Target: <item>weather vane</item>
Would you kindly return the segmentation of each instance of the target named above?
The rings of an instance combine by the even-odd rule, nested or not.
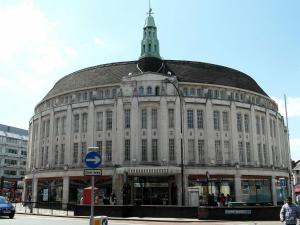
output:
[[[149,0],[149,12],[146,14],[149,14],[150,17],[151,14],[155,14],[152,12],[151,4],[151,1]]]

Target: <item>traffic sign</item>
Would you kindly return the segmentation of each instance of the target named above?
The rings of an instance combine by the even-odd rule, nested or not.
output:
[[[93,176],[102,175],[102,169],[84,169],[84,175],[87,176]]]
[[[101,163],[101,157],[97,152],[93,151],[92,151],[88,153],[87,153],[85,158],[85,162],[86,166],[93,169],[99,167]]]

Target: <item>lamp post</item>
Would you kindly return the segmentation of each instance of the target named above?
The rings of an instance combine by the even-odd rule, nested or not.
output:
[[[167,78],[163,81],[166,83],[169,83],[173,85],[176,91],[180,101],[180,124],[181,142],[180,147],[181,161],[181,165],[180,163],[181,169],[181,205],[185,205],[185,199],[184,182],[184,153],[183,136],[183,97],[180,91],[176,85],[174,84],[174,80],[169,80],[171,79]]]

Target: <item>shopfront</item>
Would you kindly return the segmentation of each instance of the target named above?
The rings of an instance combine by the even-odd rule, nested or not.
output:
[[[271,181],[271,177],[248,176],[242,176],[241,181],[241,183],[242,201],[247,203],[248,204],[258,204],[263,205],[272,204],[272,200]]]
[[[280,205],[284,204],[284,200],[285,200],[288,194],[288,188],[287,186],[288,178],[284,177],[276,177],[276,182],[275,187],[276,185],[277,204]]]
[[[37,197],[37,201],[40,202],[61,202],[62,200],[63,181],[62,178],[40,178],[38,181]]]
[[[196,190],[198,193],[199,205],[218,205],[218,201],[220,204],[220,197],[223,196],[224,198],[224,204],[227,204],[228,201],[235,201],[234,182],[234,176],[226,175],[213,175],[208,177],[207,175],[190,175],[188,178],[188,193],[194,192]],[[193,198],[189,201],[195,201]]]
[[[70,177],[69,192],[69,203],[80,204],[82,204],[83,193],[84,189],[90,187],[91,185],[91,177],[89,176],[80,176],[76,177]],[[97,190],[98,195],[94,197],[97,199],[98,204],[110,204],[110,198],[112,194],[112,177],[110,176],[95,176],[95,188],[99,189]]]

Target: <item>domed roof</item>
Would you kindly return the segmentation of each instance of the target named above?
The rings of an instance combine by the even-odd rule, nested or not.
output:
[[[268,96],[263,90],[250,76],[238,71],[227,67],[211,64],[201,62],[169,60],[163,60],[164,68],[157,72],[164,74],[171,72],[172,75],[176,75],[179,82],[191,82],[209,84],[228,86],[252,91],[263,95]],[[44,98],[43,100],[47,99],[59,94],[74,91],[80,89],[88,88],[105,85],[121,83],[122,77],[130,73],[135,74],[141,74],[141,72],[137,66],[138,61],[126,61],[128,62],[123,62],[100,65],[77,71],[66,76],[59,80]]]

